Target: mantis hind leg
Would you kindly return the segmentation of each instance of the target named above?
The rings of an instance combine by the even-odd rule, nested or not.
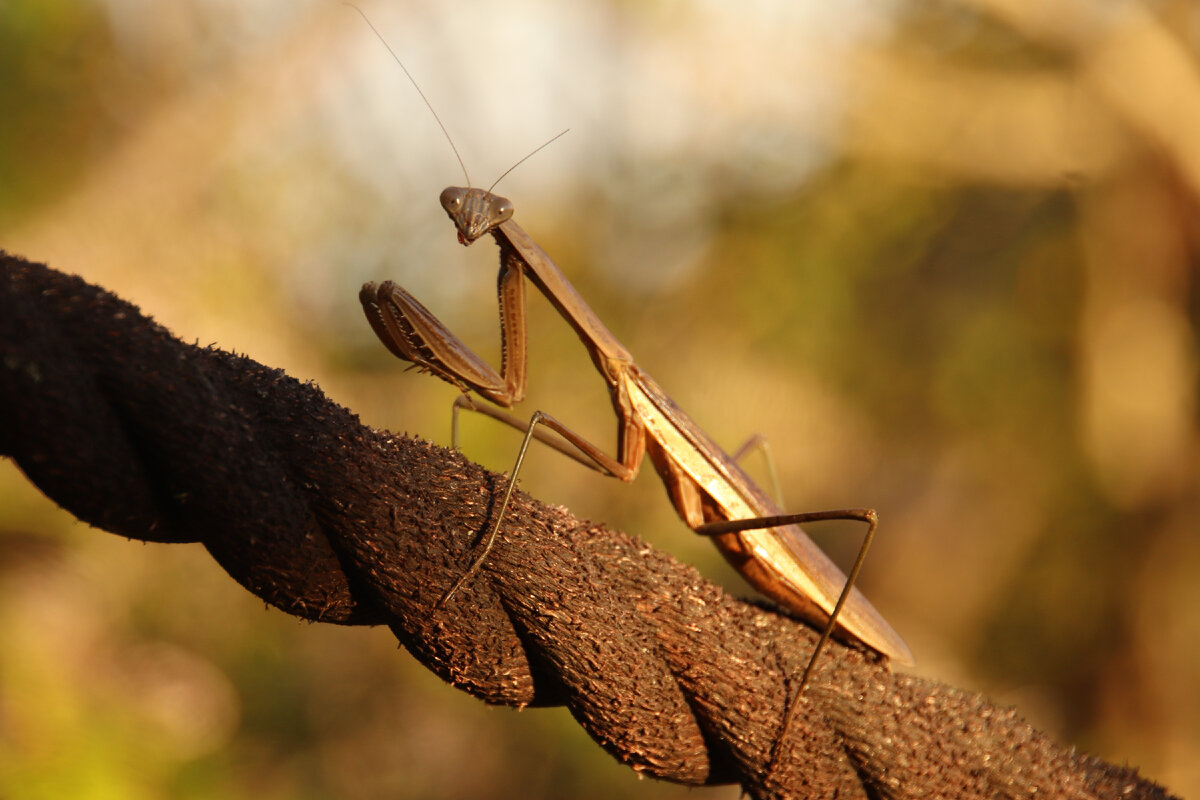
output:
[[[780,731],[771,750],[768,771],[773,770],[778,756],[781,743],[786,740],[799,709],[804,690],[808,683],[816,663],[836,627],[838,617],[856,581],[875,533],[878,521],[877,512],[872,509],[843,509],[834,511],[813,512],[708,523],[697,528],[695,532],[702,535],[718,535],[740,531],[775,527],[781,525],[836,520],[855,520],[867,523],[867,530],[843,588],[824,627],[802,674],[799,686],[788,701]]]
[[[739,462],[753,451],[761,452],[767,470],[772,492],[773,498],[780,507],[785,507],[781,488],[771,447],[767,438],[761,434],[755,433],[744,442],[731,454],[734,460]]]

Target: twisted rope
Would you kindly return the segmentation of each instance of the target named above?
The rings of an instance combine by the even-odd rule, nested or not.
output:
[[[451,684],[489,703],[517,706],[562,704],[613,757],[657,778],[688,784],[739,782],[755,797],[1167,797],[1162,790],[1128,770],[1061,748],[1009,711],[992,706],[978,695],[910,676],[897,676],[866,654],[837,645],[821,661],[774,775],[762,774],[789,695],[817,635],[794,620],[731,597],[670,557],[624,534],[587,523],[516,492],[506,518],[511,521],[479,575],[440,610],[436,602],[470,563],[473,546],[487,529],[505,479],[434,445],[367,428],[315,388],[238,355],[180,342],[128,303],[81,280],[0,252],[0,447],[47,496],[85,522],[126,537],[161,542],[201,542],[236,581],[272,605],[306,619],[343,624],[387,624],[413,656]]]

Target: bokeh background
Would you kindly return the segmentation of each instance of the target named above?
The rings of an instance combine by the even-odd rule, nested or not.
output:
[[[416,2],[364,2],[363,7],[432,99],[480,186],[565,127],[570,133],[522,165],[499,186],[530,230],[647,369],[713,436],[732,447],[756,431],[771,440],[789,509],[875,506],[883,523],[861,585],[917,653],[916,673],[986,692],[1065,743],[1141,769],[1183,796],[1200,793],[1200,588],[1197,229],[1200,184],[1200,7],[1190,0],[849,0]],[[404,370],[372,336],[355,299],[363,280],[397,279],[496,364],[495,247],[459,248],[436,196],[463,173],[422,101],[357,12],[333,0],[4,0],[0,5],[0,247],[81,275],[137,303],[182,338],[238,351],[319,385],[369,423],[447,443],[453,387]],[[135,545],[75,522],[0,463],[0,796],[28,798],[738,797],[734,786],[693,790],[637,779],[588,740],[563,710],[489,709],[418,668],[386,631],[303,624],[263,605],[227,578],[199,546]],[[603,479],[546,451],[534,455],[522,483],[534,495],[646,538],[741,594],[750,592],[675,516],[650,468],[631,486]],[[571,331],[533,297],[530,401],[610,447],[616,430],[602,384]],[[517,439],[483,419],[467,421],[464,451],[498,471],[510,465]],[[853,556],[859,530],[831,528],[813,534],[843,564]]]

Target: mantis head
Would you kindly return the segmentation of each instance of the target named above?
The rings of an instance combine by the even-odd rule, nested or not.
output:
[[[470,244],[478,238],[512,217],[514,210],[513,204],[507,199],[478,188],[449,187],[440,194],[440,202],[457,228],[459,242],[465,246]]]

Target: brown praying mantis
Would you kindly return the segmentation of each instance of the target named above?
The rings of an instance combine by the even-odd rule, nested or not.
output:
[[[473,352],[409,293],[392,282],[364,284],[359,298],[378,337],[396,356],[443,378],[465,392],[455,405],[476,409],[526,432],[500,511],[473,564],[443,599],[447,600],[475,574],[495,542],[515,479],[537,425],[548,427],[578,450],[572,457],[626,482],[637,476],[644,454],[649,456],[680,516],[694,531],[711,537],[724,556],[754,587],[795,614],[850,642],[859,642],[897,662],[912,663],[912,654],[901,638],[852,584],[877,526],[874,512],[865,508],[786,515],[721,448],[708,437],[634,361],[628,350],[616,339],[546,254],[512,218],[514,206],[506,199],[479,188],[451,187],[442,192],[441,202],[458,229],[459,240],[466,245],[490,232],[500,247],[499,295],[501,319],[502,364],[500,374]],[[485,406],[476,407],[465,394],[471,390],[496,404],[509,408],[524,397],[526,378],[525,279],[537,287],[577,333],[607,385],[618,420],[617,454],[615,458],[541,410],[527,423]],[[799,527],[798,523],[850,518],[868,523],[868,532],[848,579]]]
[[[364,284],[359,297],[375,333],[394,355],[453,384],[463,392],[455,407],[477,410],[526,432],[495,520],[471,564],[441,600],[445,603],[478,572],[494,545],[531,439],[538,438],[586,465],[624,481],[633,480],[647,454],[681,517],[695,532],[711,537],[720,552],[757,590],[822,631],[787,709],[775,748],[784,740],[816,661],[831,634],[850,643],[860,643],[894,661],[911,665],[913,656],[905,643],[854,585],[877,526],[876,513],[868,508],[786,515],[718,445],[635,363],[631,354],[608,329],[551,259],[513,219],[513,204],[487,189],[450,187],[441,192],[441,203],[457,228],[459,241],[467,246],[489,232],[501,249],[498,285],[502,355],[499,373],[471,350],[410,294],[391,281]],[[611,456],[546,413],[537,410],[527,423],[493,408],[471,403],[471,391],[506,409],[523,399],[526,387],[527,331],[525,320],[525,280],[532,282],[576,332],[606,384],[618,422],[616,456]],[[847,578],[798,525],[832,519],[854,519],[867,523],[867,533]]]
[[[375,333],[393,354],[452,383],[464,392],[455,405],[475,409],[466,393],[471,390],[499,406],[510,407],[524,398],[526,379],[525,279],[531,281],[575,330],[606,383],[618,420],[617,453],[615,459],[546,413],[537,410],[528,423],[482,405],[476,409],[526,432],[498,513],[473,562],[441,601],[445,602],[477,572],[494,545],[525,454],[538,426],[544,426],[578,449],[578,454],[559,448],[584,463],[621,480],[631,481],[638,473],[644,454],[649,456],[681,518],[696,532],[710,537],[724,556],[754,587],[797,616],[823,629],[786,713],[782,742],[817,658],[830,635],[863,644],[897,662],[912,664],[911,650],[854,585],[877,525],[876,513],[865,508],[785,515],[734,461],[704,433],[634,361],[628,350],[615,338],[544,251],[512,218],[514,208],[508,200],[478,188],[450,187],[441,193],[441,202],[457,228],[464,246],[490,232],[500,248],[499,296],[501,317],[502,364],[500,374],[473,352],[410,294],[391,281],[364,284],[359,297]],[[830,519],[855,519],[867,522],[868,530],[848,578],[797,525]]]

